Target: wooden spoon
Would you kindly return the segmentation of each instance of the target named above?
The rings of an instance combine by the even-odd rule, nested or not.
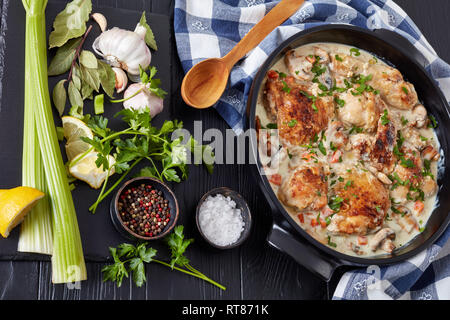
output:
[[[266,36],[298,10],[299,7],[303,4],[304,0],[282,0],[279,4],[274,7],[260,22],[255,25],[227,55],[222,58],[213,58],[207,59],[195,65],[184,77],[181,88],[181,94],[184,101],[192,107],[201,109],[209,107],[213,105],[218,101],[225,89],[230,72],[235,63],[251,50],[257,46]]]

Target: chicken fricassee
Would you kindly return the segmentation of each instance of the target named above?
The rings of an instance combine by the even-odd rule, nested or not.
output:
[[[256,115],[260,159],[273,189],[278,198],[297,223],[314,238],[342,253],[359,256],[370,256],[390,253],[397,248],[402,247],[423,230],[436,202],[438,161],[440,157],[438,141],[433,129],[436,125],[435,120],[420,103],[413,84],[406,81],[400,72],[367,52],[344,45],[328,43],[316,43],[306,45],[290,51],[270,69],[259,93]]]

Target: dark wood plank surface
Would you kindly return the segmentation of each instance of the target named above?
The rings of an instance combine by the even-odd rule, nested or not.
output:
[[[101,263],[87,263],[89,280],[82,283],[80,290],[68,289],[67,285],[51,285],[51,264],[47,262],[0,261],[0,299],[325,299],[330,298],[339,278],[338,273],[328,285],[298,265],[290,258],[268,246],[265,239],[271,223],[268,206],[246,165],[217,165],[214,174],[210,176],[200,167],[191,166],[189,181],[176,185],[175,190],[184,209],[180,222],[185,225],[187,235],[197,240],[187,252],[193,265],[212,278],[227,286],[225,293],[208,284],[157,265],[147,266],[147,284],[142,288],[136,288],[128,278],[120,289],[109,283],[101,283]],[[211,250],[201,241],[196,231],[193,216],[197,202],[204,192],[219,186],[228,186],[241,193],[248,202],[254,216],[254,224],[250,239],[238,249],[219,253]],[[409,14],[441,57],[450,62],[450,43],[447,28],[448,13],[450,13],[450,0],[395,0]],[[204,129],[217,128],[223,131],[228,127],[213,109],[200,111],[188,107],[184,104],[179,93],[183,75],[177,55],[173,37],[173,54],[170,58],[172,65],[172,116],[183,121],[188,129],[192,129],[194,120],[202,121]],[[168,15],[173,19],[174,0],[93,0],[94,5],[125,8]],[[0,0],[0,9],[4,1]]]

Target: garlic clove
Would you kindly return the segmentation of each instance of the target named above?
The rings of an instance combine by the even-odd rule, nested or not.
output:
[[[145,40],[145,36],[147,31],[145,27],[138,23],[134,31],[136,33],[143,39]]]
[[[114,27],[100,34],[95,40],[92,47],[95,53],[103,58],[109,64],[114,67],[119,67],[127,71],[130,76],[139,76],[139,67],[146,68],[150,65],[151,59],[151,53],[144,40],[135,32]]]
[[[96,21],[100,28],[103,33],[106,30],[107,26],[107,21],[104,15],[100,13],[93,13],[91,16],[91,18],[95,21]]]
[[[117,93],[121,93],[126,87],[128,83],[128,78],[124,71],[122,69],[115,67],[112,68],[112,69],[115,73],[115,79],[116,81],[115,86]]]
[[[124,108],[129,109],[141,110],[147,107],[150,109],[150,114],[152,118],[159,114],[163,109],[163,100],[149,91],[142,83],[134,83],[127,88],[124,93],[124,100],[132,96],[138,91],[142,89],[142,91],[135,96],[127,100],[123,103]]]

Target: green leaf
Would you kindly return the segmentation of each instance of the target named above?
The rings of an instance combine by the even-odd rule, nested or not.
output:
[[[78,75],[72,74],[72,80],[74,84],[77,89],[77,90],[81,90],[81,80]]]
[[[64,79],[58,82],[55,86],[52,93],[53,101],[58,112],[61,117],[64,112],[65,106],[67,98],[66,88],[65,90],[64,83],[67,81]]]
[[[167,181],[181,182],[181,180],[177,174],[176,170],[174,169],[166,169],[168,170],[164,170],[163,174]]]
[[[100,78],[99,71],[96,69],[92,68],[88,68],[82,65],[80,67],[82,75],[83,82],[86,82],[92,88],[96,91],[98,92],[100,87]]]
[[[135,258],[130,261],[130,268],[132,269],[133,273],[133,280],[137,287],[141,287],[144,283],[146,281],[145,268],[143,261],[139,258]]]
[[[155,50],[159,49],[157,47],[156,41],[154,37],[154,35],[150,27],[147,23],[146,18],[145,11],[144,11],[138,24],[138,26],[144,27],[146,30],[145,36],[145,40],[146,44],[152,49]]]
[[[151,177],[159,179],[159,177],[156,172],[156,169],[153,167],[143,167],[136,176],[137,177]]]
[[[54,76],[59,75],[69,71],[76,53],[76,49],[81,42],[81,38],[76,38],[78,39],[73,39],[69,41],[57,50],[55,55],[50,64],[48,68],[48,76]]]
[[[116,81],[115,77],[115,73],[111,67],[111,66],[106,63],[99,60],[98,61],[98,68],[99,76],[102,88],[109,97],[114,98],[115,83]]]
[[[49,44],[50,48],[56,47],[60,47],[66,43],[70,39],[82,36],[86,30],[86,23],[89,19],[89,16],[92,10],[92,5],[91,0],[74,0],[66,5],[65,9],[58,14],[55,19],[53,25],[54,30],[51,33],[49,37]]]
[[[69,100],[72,107],[83,107],[83,100],[80,93],[75,86],[73,82],[74,81],[70,81],[68,88],[68,90]]]
[[[82,50],[80,54],[79,59],[80,64],[81,64],[87,68],[96,69],[97,69],[98,66],[97,59],[93,53],[89,51],[85,50]]]
[[[127,258],[131,257],[133,255],[136,248],[134,245],[126,243],[123,243],[118,246],[118,253],[117,251],[118,257],[122,257],[124,256]]]
[[[166,241],[168,245],[171,250],[172,256],[171,265],[172,269],[176,264],[180,266],[183,266],[189,263],[189,260],[185,257],[183,255],[188,246],[195,240],[193,239],[184,240],[184,236],[183,232],[184,228],[181,224],[180,226],[175,227],[174,232],[170,234],[166,237]]]
[[[145,248],[147,249],[143,252],[140,252],[139,255],[142,260],[147,263],[149,263],[153,260],[152,258],[157,255],[157,250],[156,250],[152,248]]]

